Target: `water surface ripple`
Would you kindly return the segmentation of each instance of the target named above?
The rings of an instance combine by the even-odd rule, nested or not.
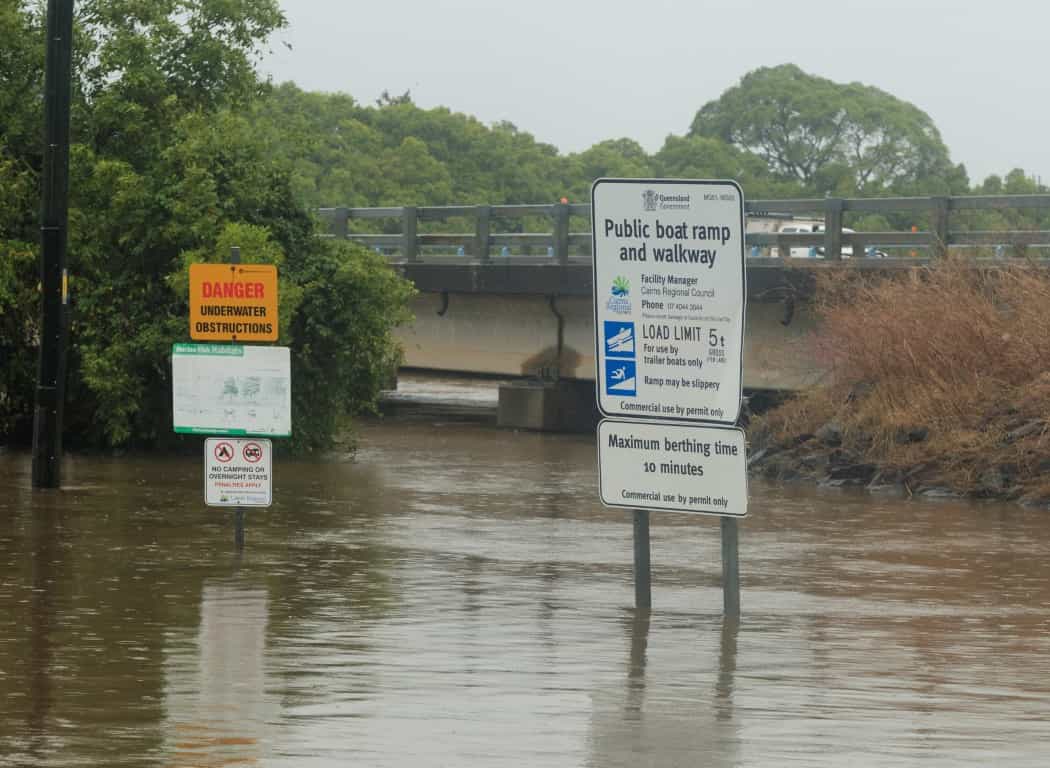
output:
[[[21,766],[456,766],[973,766],[1050,764],[1050,528],[1043,513],[994,504],[930,503],[752,482],[751,516],[741,524],[742,620],[737,624],[721,619],[718,520],[669,514],[653,517],[654,612],[638,617],[632,609],[630,518],[598,505],[592,438],[500,431],[486,424],[427,416],[365,424],[356,461],[277,461],[274,508],[248,512],[247,550],[239,557],[232,550],[231,513],[203,507],[199,461],[191,459],[71,458],[66,490],[31,493],[27,454],[0,452],[0,765]]]

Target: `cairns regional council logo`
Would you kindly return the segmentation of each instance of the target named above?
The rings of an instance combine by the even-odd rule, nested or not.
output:
[[[631,303],[628,297],[630,290],[630,284],[628,280],[622,276],[617,276],[614,280],[611,287],[611,295],[606,305],[607,309],[611,312],[618,314],[630,314],[632,311]]]

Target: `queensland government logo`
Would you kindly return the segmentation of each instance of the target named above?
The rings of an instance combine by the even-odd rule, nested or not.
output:
[[[691,207],[691,196],[688,194],[663,194],[651,189],[647,189],[642,192],[643,209],[646,211],[669,210],[689,210]]]
[[[632,311],[631,303],[628,297],[630,290],[630,284],[628,280],[622,276],[617,276],[613,281],[610,292],[611,296],[608,300],[606,306],[609,311],[618,314],[630,314]]]

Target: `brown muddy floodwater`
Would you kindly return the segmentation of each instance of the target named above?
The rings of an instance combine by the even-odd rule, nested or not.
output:
[[[31,492],[27,454],[0,452],[0,765],[7,766],[537,766],[1050,766],[1050,522],[1045,514],[1004,505],[914,501],[752,482],[750,517],[741,524],[742,621],[722,623],[717,519],[653,514],[654,610],[647,619],[633,614],[630,514],[598,505],[593,438],[499,431],[486,422],[402,409],[401,415],[363,425],[356,461],[277,462],[274,507],[248,514],[247,549],[240,558],[233,551],[232,514],[203,507],[199,460],[143,457],[69,459],[63,492]],[[480,397],[468,392],[452,411]]]

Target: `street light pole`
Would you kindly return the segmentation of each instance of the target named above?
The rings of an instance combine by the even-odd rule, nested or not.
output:
[[[34,416],[32,483],[34,488],[59,488],[61,483],[62,430],[67,332],[66,311],[68,296],[66,261],[68,210],[70,113],[72,62],[73,0],[48,0],[44,107],[45,115],[45,143],[42,168],[41,249],[40,281],[42,294],[42,319],[40,329],[40,352]]]

